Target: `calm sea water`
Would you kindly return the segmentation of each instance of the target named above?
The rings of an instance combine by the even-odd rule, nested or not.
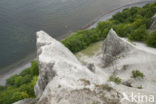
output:
[[[121,6],[139,1],[143,1],[141,0],[0,0],[0,70],[5,67],[17,62],[20,60],[24,58],[28,55],[35,52],[35,32],[39,30],[43,30],[47,32],[53,36],[53,37],[58,38],[64,34],[80,29],[87,24],[91,23],[92,20],[105,13]]]

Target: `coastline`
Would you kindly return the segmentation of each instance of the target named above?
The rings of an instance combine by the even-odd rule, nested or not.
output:
[[[9,72],[4,72],[2,71],[4,75],[0,75],[0,85],[5,85],[5,80],[11,76],[15,74],[18,74],[19,73],[26,68],[30,67],[31,63],[32,62],[30,61],[35,59],[35,53],[34,53],[30,55],[24,59],[20,61],[19,62],[14,64],[11,66],[9,66],[7,70]],[[107,20],[108,19],[112,17],[112,15],[113,15],[118,12],[124,10],[122,9],[128,8],[134,6],[141,7],[145,5],[146,4],[151,3],[155,1],[156,1],[156,0],[148,0],[150,1],[145,1],[137,2],[125,5],[115,9],[107,12],[108,13],[102,14],[103,15],[97,17],[97,18],[87,25],[81,28],[84,29],[90,29],[96,27],[96,26],[98,23],[98,22]],[[59,38],[59,40],[61,40],[70,35],[71,33],[68,33],[63,35],[57,38]],[[75,32],[71,32],[73,33]]]

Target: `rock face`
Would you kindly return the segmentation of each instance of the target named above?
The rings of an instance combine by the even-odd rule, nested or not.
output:
[[[132,48],[131,44],[128,43],[117,36],[116,32],[112,29],[111,29],[108,34],[105,40],[104,41],[102,49],[104,54],[103,53],[103,58],[104,66],[105,66],[109,65],[112,61],[116,59],[116,56],[123,52],[128,51]]]
[[[69,70],[66,70],[66,68],[70,68],[70,63],[76,64],[80,64],[74,55],[66,48],[60,43],[54,39],[52,38],[47,34],[42,31],[41,31],[37,33],[37,51],[38,59],[39,63],[40,73],[39,79],[35,88],[35,90],[37,97],[39,97],[43,94],[42,93],[49,82],[58,74],[62,74],[62,78],[65,74],[66,72],[67,74]],[[58,73],[56,72],[58,69]],[[61,69],[63,70],[60,70]],[[55,84],[56,86],[56,83]]]
[[[85,66],[82,65],[77,59],[63,44],[49,36],[48,34],[42,31],[38,31],[40,32],[37,32],[37,51],[39,66],[39,76],[38,80],[34,89],[38,100],[38,104],[94,104],[98,103],[102,104],[106,104],[110,103],[117,104],[120,102],[120,95],[117,91],[110,87],[104,84],[104,80],[105,78],[103,75],[102,77],[96,74],[90,70]]]
[[[14,104],[34,104],[36,101],[36,99],[25,99],[21,100],[17,102],[13,103]]]

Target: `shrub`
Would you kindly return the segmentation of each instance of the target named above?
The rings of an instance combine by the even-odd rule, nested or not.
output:
[[[156,47],[156,29],[155,31],[148,35],[146,42],[147,44],[148,45],[152,47]]]
[[[151,19],[149,18],[142,17],[141,15],[137,14],[137,15],[134,22],[133,23],[133,24],[135,27],[136,28],[140,27],[142,25],[146,25],[146,28],[149,28],[151,24]]]
[[[109,77],[109,81],[115,82],[116,84],[120,84],[121,83],[121,79],[118,77],[116,77],[112,75],[112,76]]]
[[[137,17],[136,16],[140,10],[141,9],[137,7],[133,7],[131,8],[125,9],[121,12],[119,12],[114,15],[113,14],[112,20],[115,20],[117,24],[118,23],[131,23],[135,21],[133,20]]]
[[[75,33],[68,37],[63,40],[62,41],[63,44],[67,47],[74,53],[75,53],[83,49],[84,49],[92,43],[97,41],[101,39],[99,35],[98,36],[97,32],[95,28],[93,29],[87,30],[83,30],[79,31],[76,33]]]
[[[144,74],[138,70],[133,70],[132,72],[132,76],[130,77],[135,78],[139,77],[144,78]]]
[[[15,75],[7,79],[7,81],[6,86],[1,86],[0,89],[0,104],[11,104],[19,100],[26,98],[33,98],[35,97],[34,88],[35,85],[37,80],[38,72],[38,66],[37,61],[33,61],[31,67],[24,70],[19,74],[17,75]]]

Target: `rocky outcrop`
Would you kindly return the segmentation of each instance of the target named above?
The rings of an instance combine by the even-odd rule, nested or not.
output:
[[[24,99],[14,103],[12,104],[35,104],[36,103],[36,99],[30,99],[32,98],[28,99]]]
[[[110,103],[117,104],[120,102],[120,93],[119,93],[115,90],[107,85],[104,84],[105,76],[100,76],[93,71],[91,70],[96,70],[93,65],[91,65],[91,69],[89,69],[85,66],[82,65],[77,59],[63,44],[49,36],[48,34],[42,31],[38,31],[40,32],[37,32],[37,53],[39,65],[39,77],[35,87],[35,93],[37,97],[38,100],[38,104],[93,104],[95,103],[106,104]]]
[[[117,57],[116,56],[126,51],[129,51],[131,48],[132,50],[132,48],[131,44],[130,44],[124,40],[123,40],[117,36],[116,32],[112,29],[111,29],[108,34],[105,40],[104,41],[102,49],[104,54],[103,55],[103,59],[104,65],[105,67],[110,64],[114,59],[115,61]]]

